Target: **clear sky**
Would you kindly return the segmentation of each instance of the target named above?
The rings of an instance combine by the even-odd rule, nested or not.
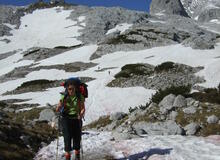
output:
[[[130,9],[134,10],[145,11],[149,11],[149,4],[150,4],[152,0],[64,0],[69,3],[80,4],[90,6],[107,6],[105,7],[119,6]],[[0,4],[11,5],[23,6],[38,1],[36,0],[0,0]],[[48,0],[43,0],[46,2],[48,2]]]

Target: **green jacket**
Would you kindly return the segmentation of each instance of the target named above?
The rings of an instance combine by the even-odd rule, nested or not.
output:
[[[67,96],[66,101],[65,99],[65,103],[64,112],[69,116],[75,118],[77,118],[80,112],[80,106],[79,106],[83,101],[84,103],[84,98],[81,94],[80,99],[79,101],[78,98],[75,96]],[[61,95],[61,102],[64,103],[64,95]]]

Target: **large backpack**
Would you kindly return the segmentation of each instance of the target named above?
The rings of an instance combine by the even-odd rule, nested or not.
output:
[[[88,98],[88,85],[80,81],[81,80],[77,77],[72,77],[70,78],[65,81],[61,83],[61,87],[62,85],[65,89],[65,95],[68,94],[67,89],[69,83],[71,83],[75,85],[76,91],[76,95],[79,96],[80,96],[80,93],[84,98]]]
[[[88,98],[88,88],[87,90],[88,85],[80,81],[81,80],[77,77],[72,77],[68,79],[63,82],[62,81],[60,85],[64,87],[65,89],[65,91],[60,93],[63,95],[64,95],[64,101],[60,110],[61,113],[65,112],[64,111],[65,106],[66,104],[65,105],[66,101],[65,103],[67,96],[68,98],[68,92],[67,90],[68,84],[74,84],[76,91],[76,96],[80,101],[80,98],[81,94],[84,98]]]

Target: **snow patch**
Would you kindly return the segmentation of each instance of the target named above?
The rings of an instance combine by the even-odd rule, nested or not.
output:
[[[116,25],[116,27],[112,29],[108,30],[109,31],[105,34],[107,35],[114,32],[119,31],[121,33],[122,33],[131,27],[133,26],[131,25],[133,24],[124,23]]]
[[[64,10],[60,7],[55,7],[55,8],[36,10],[31,14],[27,14],[21,18],[21,24],[19,29],[14,29],[10,32],[14,35],[13,36],[3,37],[10,40],[11,42],[7,44],[3,43],[0,43],[1,50],[0,52],[3,53],[13,50],[21,49],[26,50],[32,47],[41,47],[52,48],[58,46],[70,46],[77,45],[83,43],[76,38],[81,35],[79,31],[83,27],[76,26],[77,22],[66,18],[71,14],[72,10]]]
[[[116,159],[124,159],[135,160],[139,159],[158,160],[163,160],[167,159],[176,160],[191,160],[189,159],[198,160],[219,160],[220,154],[220,142],[215,140],[220,139],[219,135],[205,138],[189,136],[190,137],[178,136],[174,135],[170,136],[149,136],[142,138],[137,138],[129,140],[125,140],[111,141],[112,137],[111,133],[107,132],[93,132],[89,131],[82,135],[82,139],[84,158],[88,159],[92,156],[95,158],[99,158],[100,156],[107,155],[111,156]],[[37,154],[33,160],[38,160],[55,159],[57,148],[56,150],[57,142],[56,140],[46,147],[42,148]],[[58,146],[58,159],[62,159],[64,155],[63,145],[63,138],[60,136]]]

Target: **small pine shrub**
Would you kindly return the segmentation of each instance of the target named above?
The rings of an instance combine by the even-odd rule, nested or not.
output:
[[[174,63],[172,62],[165,62],[161,64],[156,66],[155,69],[156,72],[160,72],[167,71],[174,68]]]
[[[208,88],[203,91],[205,92],[196,92],[191,94],[190,96],[195,99],[199,101],[204,102],[215,103],[220,104],[220,93],[218,89],[216,88]]]
[[[157,104],[166,96],[170,94],[179,95],[179,94],[184,95],[185,95],[189,94],[191,90],[191,86],[189,85],[187,86],[172,86],[167,88],[163,90],[159,89],[153,96],[152,95],[151,102],[157,103]]]
[[[129,113],[131,113],[138,109],[138,107],[133,107],[135,108],[129,107]]]
[[[218,89],[219,94],[220,92],[220,84],[219,82]]]
[[[133,75],[150,75],[153,71],[148,70],[144,64],[128,64],[122,67],[120,72],[114,76],[116,77],[114,78],[119,78],[121,77],[128,78],[132,76]]]
[[[130,76],[129,72],[125,71],[121,71],[115,75],[115,78],[123,78],[121,77],[125,78],[129,78]]]
[[[36,80],[25,82],[19,87],[18,88],[18,89],[23,88],[29,87],[35,85],[40,85],[45,84],[43,85],[48,84],[49,84],[53,82],[53,81],[46,80],[42,79],[43,80]]]

